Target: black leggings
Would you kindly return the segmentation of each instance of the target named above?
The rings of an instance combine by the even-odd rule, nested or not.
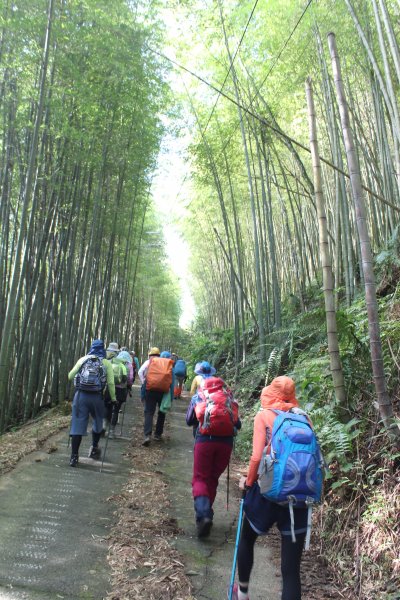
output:
[[[301,600],[300,564],[306,533],[296,534],[296,542],[293,543],[290,535],[281,535],[281,569],[283,584],[282,595],[281,600]],[[254,560],[254,545],[257,539],[258,535],[252,528],[246,516],[244,516],[242,529],[238,552],[238,568],[239,582],[245,583],[249,582]]]

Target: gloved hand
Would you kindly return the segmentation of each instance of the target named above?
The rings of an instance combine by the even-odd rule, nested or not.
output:
[[[307,416],[307,414],[304,410],[299,407],[294,407],[289,411],[295,414],[306,416]]]

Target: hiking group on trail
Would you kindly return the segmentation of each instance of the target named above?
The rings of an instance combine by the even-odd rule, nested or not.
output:
[[[267,534],[275,523],[281,535],[282,600],[301,600],[300,562],[304,548],[308,549],[310,537],[312,507],[321,500],[325,464],[310,420],[300,407],[295,395],[295,382],[287,376],[279,376],[261,391],[261,406],[254,419],[253,448],[248,469],[238,484],[242,491],[233,564],[228,594],[228,600],[249,600],[249,586],[254,557],[254,547],[258,536]],[[137,373],[141,386],[140,396],[144,414],[142,446],[149,447],[152,439],[158,442],[162,440],[166,415],[174,399],[179,399],[188,376],[186,362],[175,354],[152,346],[141,368],[134,352],[111,341],[106,350],[102,340],[94,340],[87,354],[79,359],[69,374],[69,379],[74,380],[75,390],[72,406],[70,466],[77,467],[82,436],[87,435],[89,416],[92,416],[92,442],[89,453],[89,458],[100,459],[99,441],[108,426],[108,438],[113,440],[119,414],[131,391]],[[186,424],[193,429],[194,440],[192,489],[197,537],[203,539],[210,535],[214,514],[213,507],[220,476],[229,466],[235,437],[241,428],[238,403],[232,391],[207,360],[196,363],[190,391],[191,397],[186,414]],[[157,407],[158,412],[153,436],[153,420]],[[238,583],[234,582],[238,566]]]

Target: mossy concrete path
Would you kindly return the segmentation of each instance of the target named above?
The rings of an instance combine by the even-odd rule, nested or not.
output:
[[[222,600],[227,597],[234,553],[237,520],[240,500],[237,491],[237,473],[231,471],[229,510],[227,510],[227,496],[226,492],[227,474],[221,476],[214,508],[214,525],[208,538],[200,540],[196,537],[196,533],[191,484],[193,457],[193,440],[192,429],[186,426],[185,415],[190,396],[185,393],[183,398],[174,402],[172,411],[167,416],[169,438],[165,442],[165,459],[162,469],[169,482],[172,515],[176,518],[178,526],[184,531],[174,541],[183,558],[194,587],[194,597],[198,600]],[[266,546],[257,544],[255,550],[255,562],[251,582],[251,600],[278,600],[280,596],[280,575],[272,561],[270,551]]]
[[[113,511],[115,507],[107,501],[108,496],[118,492],[128,476],[130,465],[124,454],[130,440],[126,435],[109,441],[102,472],[100,472],[101,462],[87,458],[91,436],[82,439],[79,468],[69,468],[68,434],[64,431],[51,439],[51,447],[55,451],[49,454],[45,451],[35,452],[23,459],[12,472],[0,478],[0,537],[1,541],[0,564],[0,599],[5,600],[74,600],[85,599],[100,600],[105,598],[109,589],[110,571],[106,558],[108,549],[107,536],[114,520]],[[133,417],[132,403],[128,403],[123,432],[127,432]],[[100,445],[104,448],[106,440],[102,440]]]
[[[37,451],[24,458],[12,472],[0,478],[0,536],[2,548],[0,554],[0,600],[103,600],[110,590],[110,569],[107,562],[108,536],[115,519],[115,505],[106,499],[118,493],[128,480],[131,464],[126,455],[130,444],[130,432],[133,422],[139,423],[143,421],[142,407],[137,397],[139,390],[135,387],[135,401],[127,403],[123,435],[109,441],[103,471],[100,473],[100,462],[87,458],[90,442],[90,435],[82,441],[79,468],[69,468],[68,431],[57,434],[46,445],[55,452]],[[186,394],[183,399],[174,402],[172,411],[168,414],[165,439],[162,443],[163,462],[154,466],[168,486],[170,497],[169,518],[175,518],[180,532],[172,536],[170,542],[179,551],[194,588],[192,596],[199,600],[223,600],[227,596],[234,550],[239,501],[235,473],[231,473],[231,494],[228,512],[226,506],[226,474],[222,475],[215,505],[214,524],[209,539],[197,540],[191,490],[193,451],[192,429],[185,425],[185,414],[190,395]],[[251,583],[251,600],[278,600],[280,596],[280,576],[266,546],[257,544],[255,565]],[[148,452],[152,450],[140,446],[139,452]],[[157,503],[157,489],[153,499]]]

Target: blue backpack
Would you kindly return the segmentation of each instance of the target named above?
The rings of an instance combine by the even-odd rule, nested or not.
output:
[[[90,354],[82,364],[74,379],[75,388],[87,392],[99,393],[104,389],[107,381],[105,368],[101,360],[96,356]]]
[[[261,494],[270,501],[283,505],[288,505],[290,511],[292,540],[295,541],[293,507],[308,507],[308,519],[306,547],[308,550],[311,530],[311,514],[313,505],[321,501],[324,476],[325,472],[325,464],[317,438],[306,416],[278,410],[272,410],[277,415],[273,424],[269,455],[265,447],[259,469],[259,483]]]
[[[175,364],[174,369],[174,373],[176,377],[186,377],[187,372],[186,367],[186,363],[183,359],[178,359]]]

